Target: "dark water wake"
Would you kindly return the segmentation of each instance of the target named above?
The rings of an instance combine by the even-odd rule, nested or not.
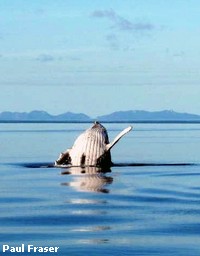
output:
[[[200,165],[197,163],[190,163],[186,162],[174,163],[142,163],[134,162],[131,162],[127,163],[115,163],[111,166],[114,167],[142,167],[161,166],[191,166]],[[30,163],[13,163],[10,165],[22,166],[20,167],[31,168],[74,168],[76,167],[67,166],[59,167],[55,167],[54,163],[48,162],[32,162]],[[95,168],[97,167],[92,167]],[[102,168],[97,168],[100,169]],[[84,167],[83,168],[84,170]]]
[[[113,164],[113,166],[120,167],[124,167],[133,166],[131,167],[137,166],[135,167],[144,166],[148,166],[146,167],[151,166],[184,166],[197,165],[194,163],[138,163],[132,162],[134,163],[119,163]]]

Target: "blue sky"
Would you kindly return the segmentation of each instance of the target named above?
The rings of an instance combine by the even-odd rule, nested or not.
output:
[[[19,111],[44,110],[55,115],[69,111],[76,112],[83,112],[93,117],[120,110],[145,110],[154,111],[166,109],[172,109],[176,111],[200,114],[200,68],[200,1],[196,0],[58,0],[0,0],[0,111]]]

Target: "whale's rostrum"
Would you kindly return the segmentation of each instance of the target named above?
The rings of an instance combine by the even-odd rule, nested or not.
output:
[[[59,158],[55,162],[55,166],[106,166],[108,167],[112,165],[110,149],[119,141],[119,139],[123,136],[133,128],[130,126],[119,133],[115,139],[110,143],[107,132],[105,127],[98,122],[95,122],[92,127],[88,129],[84,132],[76,139],[72,148],[68,149],[64,152],[60,154]]]

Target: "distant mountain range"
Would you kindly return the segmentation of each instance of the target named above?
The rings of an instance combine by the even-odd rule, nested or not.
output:
[[[7,111],[0,113],[0,121],[81,121],[90,121],[91,119],[90,117],[84,114],[80,113],[76,113],[68,112],[58,115],[52,115],[44,111],[38,111],[36,110],[28,113],[26,112],[9,112]]]
[[[99,116],[95,118],[92,118],[82,113],[76,113],[68,112],[58,115],[52,115],[44,111],[36,110],[28,113],[26,112],[8,112],[8,111],[0,113],[0,122],[15,122],[19,121],[32,122],[36,121],[40,122],[91,122],[95,120],[106,122],[141,122],[139,121],[146,122],[154,122],[152,121],[161,122],[170,122],[179,121],[177,122],[186,121],[195,121],[200,122],[200,115],[191,114],[185,113],[179,113],[171,110],[157,111],[153,112],[137,110],[124,111],[120,111],[112,113],[107,115]]]
[[[141,121],[184,121],[199,120],[200,122],[200,115],[191,114],[185,113],[180,113],[170,110],[159,111],[151,112],[147,111],[137,110],[133,111],[132,110],[128,111],[120,111],[112,113],[108,115],[100,116],[97,119],[101,121],[106,121],[110,120],[115,121]]]

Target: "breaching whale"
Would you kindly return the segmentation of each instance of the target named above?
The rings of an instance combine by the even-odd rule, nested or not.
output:
[[[68,149],[64,152],[60,153],[58,158],[55,162],[55,166],[82,166],[80,167],[91,166],[108,167],[112,166],[111,155],[110,151],[115,144],[120,140],[120,138],[130,131],[132,129],[131,125],[119,133],[111,143],[109,141],[108,134],[106,128],[98,122],[95,122],[92,127],[88,129],[84,132],[76,139],[72,148]]]

